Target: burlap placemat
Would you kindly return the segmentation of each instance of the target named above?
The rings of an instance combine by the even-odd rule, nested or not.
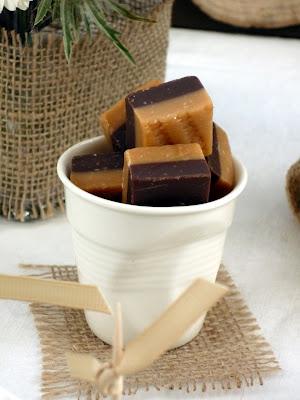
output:
[[[300,222],[300,160],[299,160],[294,164],[292,165],[288,171],[286,181],[286,189],[289,202],[292,209],[295,215],[299,222]]]
[[[213,389],[221,389],[225,390],[263,384],[263,377],[279,369],[279,365],[269,345],[261,334],[259,326],[243,300],[240,293],[225,268],[221,266],[217,280],[221,283],[230,287],[230,293],[208,313],[203,328],[197,337],[191,342],[180,348],[170,351],[162,357],[151,367],[135,376],[125,379],[125,394],[134,394],[140,389],[146,389],[153,387],[159,390],[163,388],[184,390],[188,392],[198,390],[203,392]],[[53,306],[32,303],[31,308],[35,321],[40,339],[42,350],[42,385],[41,390],[43,399],[51,399],[73,395],[80,399],[102,398],[97,392],[96,387],[73,380],[69,375],[66,363],[65,353],[70,350],[81,352],[91,353],[101,360],[111,360],[111,347],[100,340],[90,331],[82,311]],[[43,266],[43,273],[38,275],[48,278],[77,281],[77,268],[66,266]]]

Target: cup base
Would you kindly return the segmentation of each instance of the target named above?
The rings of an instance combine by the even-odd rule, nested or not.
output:
[[[109,315],[101,314],[91,311],[85,311],[85,316],[88,324],[92,332],[100,339],[107,344],[112,345],[113,336],[112,334],[114,327],[114,322],[113,317]],[[204,323],[205,315],[204,315],[174,344],[168,350],[174,349],[182,346],[193,340],[199,333]],[[130,341],[134,339],[140,333],[137,333],[135,337],[133,335],[129,335],[124,332],[124,343],[125,345]]]

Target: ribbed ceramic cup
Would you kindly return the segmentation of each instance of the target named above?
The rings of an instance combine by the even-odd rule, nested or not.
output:
[[[202,277],[210,281],[215,281],[222,256],[226,233],[232,222],[236,200],[246,186],[247,174],[243,165],[235,158],[236,185],[233,191],[222,199],[205,204],[182,207],[153,207],[135,206],[109,201],[90,194],[78,188],[69,180],[69,176],[72,157],[76,155],[102,151],[106,150],[104,138],[95,138],[80,143],[67,150],[58,160],[58,174],[65,188],[67,216],[72,228],[74,247],[80,282],[99,286],[112,309],[118,301],[122,303],[125,344],[132,339],[159,316],[195,278]],[[111,344],[113,335],[113,317],[88,310],[85,314],[91,330],[104,341]],[[204,316],[184,335],[176,345],[181,345],[191,340],[202,327]]]

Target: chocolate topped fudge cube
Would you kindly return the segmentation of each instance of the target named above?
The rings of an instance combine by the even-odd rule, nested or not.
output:
[[[206,158],[211,171],[212,179],[210,198],[210,200],[215,200],[220,198],[226,195],[233,189],[235,181],[234,165],[230,146],[227,135],[221,127],[214,123],[213,136],[213,151],[211,155]]]
[[[71,170],[70,179],[75,185],[84,190],[97,196],[116,201],[121,201],[122,193],[122,172],[124,159],[122,153],[105,153],[101,154],[90,154],[73,157]]]
[[[149,89],[135,92],[126,97],[127,126],[126,124],[127,133],[126,137],[127,143],[127,148],[176,144],[199,143],[205,156],[211,155],[212,149],[213,107],[212,102],[204,87],[197,77],[191,76],[171,81]]]
[[[109,142],[112,146],[113,150],[117,152],[124,152],[126,149],[126,116],[125,97],[124,97],[111,107],[100,115],[100,125],[104,134]],[[159,80],[150,80],[133,91],[147,89],[158,85],[162,82]]]

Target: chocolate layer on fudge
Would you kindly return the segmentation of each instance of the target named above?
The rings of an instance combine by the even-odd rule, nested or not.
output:
[[[77,156],[73,157],[70,178],[75,185],[88,192],[104,198],[117,201],[121,201],[122,193],[122,173],[124,157],[122,153],[105,153],[101,154],[92,154]]]
[[[126,149],[126,116],[125,97],[124,97],[106,111],[100,115],[100,125],[102,129],[104,134],[109,142],[111,142],[113,150],[117,152],[124,152]],[[162,82],[159,80],[151,80],[138,87],[134,91],[146,89],[157,86]]]
[[[125,151],[123,178],[123,202],[136,205],[157,206],[172,206],[198,204],[207,202],[209,197],[210,183],[210,171],[199,144],[178,144],[180,145],[164,146],[142,147]]]
[[[227,136],[225,132],[221,127],[214,123],[213,136],[213,151],[211,155],[206,158],[211,171],[212,179],[211,187],[210,200],[215,200],[220,198],[226,195],[233,189],[235,181],[234,171],[234,167],[230,145]]]
[[[143,90],[130,94],[126,99],[127,124],[126,126],[127,132],[126,136],[127,144],[127,148],[174,144],[199,143],[205,156],[211,155],[212,149],[212,127],[213,105],[210,98],[202,84],[197,77],[191,76],[165,83],[147,90]]]

